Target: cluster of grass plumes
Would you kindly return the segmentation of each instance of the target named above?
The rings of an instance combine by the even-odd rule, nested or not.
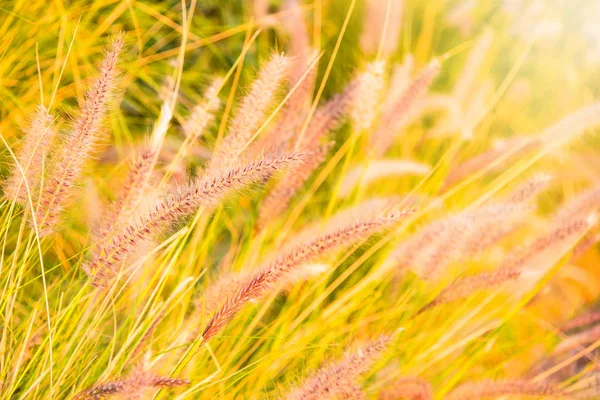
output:
[[[243,13],[240,5],[187,2],[100,2],[84,8],[77,1],[67,7],[85,15],[75,22],[57,5],[47,6],[45,23],[60,31],[55,55],[48,53],[46,39],[32,49],[33,58],[14,61],[23,52],[9,43],[0,47],[0,79],[16,110],[0,105],[5,170],[0,216],[0,399],[207,398],[357,399],[596,398],[600,339],[600,315],[591,304],[600,297],[597,244],[600,201],[597,128],[600,123],[600,106],[593,91],[556,109],[530,117],[512,83],[527,63],[533,40],[501,47],[502,18],[490,20],[464,37],[455,30],[437,31],[443,10],[468,27],[468,11],[450,10],[438,0],[426,3],[394,0],[328,1],[256,1]],[[24,46],[30,42],[17,27],[36,23],[22,18],[18,1],[0,32]]]

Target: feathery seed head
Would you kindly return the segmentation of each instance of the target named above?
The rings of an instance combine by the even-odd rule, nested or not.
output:
[[[480,399],[509,395],[532,396],[545,396],[566,397],[566,393],[558,388],[548,384],[542,383],[537,383],[524,380],[502,381],[491,381],[487,380],[476,382],[468,382],[461,385],[448,394],[446,398],[449,400]]]
[[[371,139],[375,155],[380,156],[388,149],[393,142],[393,135],[404,126],[406,118],[410,116],[410,112],[416,104],[419,99],[426,93],[436,76],[439,74],[441,67],[439,60],[435,59],[422,69],[412,82],[404,89],[403,93],[396,102],[393,107],[390,107],[382,117],[378,130],[374,133]]]
[[[85,162],[93,155],[94,149],[101,137],[101,123],[107,109],[109,101],[116,87],[117,71],[117,62],[123,47],[123,36],[119,35],[114,39],[101,64],[100,73],[88,91],[79,115],[70,131],[66,136],[57,155],[47,174],[47,182],[41,195],[40,204],[35,216],[37,226],[41,235],[47,234],[53,231],[63,207],[70,196],[70,192],[77,179],[81,176]]]
[[[269,263],[262,267],[240,287],[234,295],[229,297],[212,317],[202,334],[203,342],[207,342],[232,320],[235,316],[249,301],[263,296],[266,292],[287,282],[290,274],[294,274],[297,268],[329,252],[339,249],[366,239],[375,233],[393,226],[410,214],[410,210],[387,210],[381,214],[353,221],[323,234],[317,238],[304,242],[285,250]]]
[[[333,399],[340,398],[346,398],[347,390],[355,387],[361,376],[367,373],[382,355],[392,341],[394,335],[384,335],[374,340],[354,347],[348,350],[339,361],[325,366],[318,370],[301,385],[289,393],[285,399],[302,400]]]
[[[390,256],[391,263],[412,267],[413,271],[424,279],[435,279],[446,266],[467,254],[473,254],[481,251],[495,243],[498,239],[512,230],[517,222],[522,219],[524,214],[530,210],[529,206],[522,204],[501,203],[486,205],[460,212],[432,222],[424,227],[398,247]]]
[[[268,108],[271,104],[280,85],[287,77],[290,66],[290,59],[282,54],[274,54],[260,72],[259,75],[253,83],[249,93],[243,98],[234,117],[229,126],[229,133],[221,142],[216,145],[209,169],[222,168],[233,165],[236,159],[240,157],[265,118]]]
[[[395,400],[399,399],[416,400],[433,400],[434,396],[430,383],[418,377],[403,377],[393,382],[393,384],[379,394],[379,400]]]
[[[584,217],[597,210],[600,208],[600,185],[597,185],[582,192],[567,202],[560,208],[555,217],[557,221],[567,222],[571,220]]]
[[[446,288],[430,303],[425,307],[428,308],[441,304],[445,304],[468,297],[477,291],[493,288],[503,284],[507,282],[516,280],[522,274],[519,270],[512,268],[501,268],[497,270],[489,272],[483,272],[472,276],[459,279]]]
[[[264,200],[259,212],[257,227],[258,231],[262,229],[279,216],[287,209],[289,203],[296,193],[306,182],[312,174],[325,159],[333,143],[326,143],[316,148],[297,169],[291,170],[282,177]]]
[[[24,134],[25,134],[22,147],[17,155],[17,162],[19,166],[13,166],[10,174],[3,186],[6,198],[17,202],[24,205],[27,198],[27,186],[34,200],[37,193],[39,183],[42,177],[42,168],[54,136],[54,131],[51,126],[53,118],[48,112],[44,106],[38,106],[29,126],[25,129]]]
[[[263,181],[278,171],[296,166],[304,161],[307,153],[301,152],[294,153],[281,153],[267,156],[249,163],[235,165],[229,169],[223,169],[210,171],[203,177],[197,179],[184,187],[172,190],[168,192],[146,211],[133,215],[116,233],[112,234],[110,240],[99,243],[90,264],[86,266],[86,272],[93,281],[104,281],[106,276],[114,276],[125,259],[144,241],[150,239],[178,220],[188,216],[201,207],[212,208],[219,205],[226,197],[252,183]]]
[[[143,396],[151,389],[156,388],[170,388],[183,386],[191,384],[189,380],[166,377],[154,375],[146,371],[137,368],[132,373],[125,378],[120,380],[108,382],[96,385],[78,394],[75,399],[82,400],[94,400],[103,398],[112,395],[118,395],[123,396],[128,399],[136,399],[147,398]]]
[[[521,203],[530,199],[534,197],[539,193],[545,189],[552,180],[552,176],[548,174],[541,173],[534,176],[520,185],[507,197],[506,201],[510,203]]]
[[[222,78],[216,78],[204,93],[204,101],[197,105],[193,108],[190,115],[186,120],[182,127],[186,136],[196,139],[202,135],[215,118],[215,114],[220,107],[221,103],[218,93],[223,83]]]
[[[350,110],[350,116],[356,132],[362,132],[371,128],[375,121],[379,107],[385,82],[384,75],[386,63],[383,61],[377,61],[369,64],[364,72],[357,77],[358,85]]]

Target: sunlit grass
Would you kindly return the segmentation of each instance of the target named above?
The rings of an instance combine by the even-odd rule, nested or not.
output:
[[[270,134],[303,82],[316,70],[315,93],[306,104],[290,149],[298,150],[320,106],[340,92],[375,60],[387,60],[386,80],[396,66],[413,56],[412,78],[436,57],[442,66],[418,112],[395,130],[382,127],[395,140],[387,152],[373,154],[380,113],[370,129],[355,130],[351,120],[335,126],[326,139],[335,141],[326,158],[281,213],[259,228],[260,207],[279,176],[250,185],[215,207],[201,206],[169,227],[122,264],[108,287],[94,287],[84,269],[97,250],[96,226],[105,224],[107,204],[115,200],[132,161],[151,142],[164,106],[174,113],[146,197],[178,188],[209,170],[212,150],[224,141],[241,100],[272,53],[289,53],[292,40],[284,22],[292,12],[273,0],[265,15],[257,15],[249,2],[219,1],[13,1],[0,5],[0,126],[3,177],[13,170],[24,128],[38,105],[44,104],[56,118],[56,127],[65,130],[75,119],[110,40],[123,31],[127,46],[120,60],[118,91],[102,127],[107,135],[85,167],[55,233],[42,237],[31,222],[38,200],[33,191],[22,206],[7,198],[0,203],[0,398],[72,398],[97,385],[127,379],[142,369],[158,376],[190,381],[179,387],[156,387],[146,393],[131,385],[123,398],[283,398],[315,371],[341,358],[353,343],[395,333],[389,346],[357,384],[368,398],[376,398],[404,377],[417,377],[429,383],[437,400],[467,381],[520,380],[551,386],[567,396],[594,399],[599,389],[589,376],[596,368],[600,335],[565,354],[553,354],[554,346],[573,332],[563,332],[560,326],[595,302],[600,292],[595,214],[598,197],[565,222],[552,219],[558,209],[600,180],[595,116],[579,130],[573,123],[554,136],[538,134],[572,112],[599,99],[598,67],[588,53],[594,51],[582,29],[587,13],[600,12],[585,0],[562,6],[545,2],[525,31],[522,19],[530,15],[525,1],[517,11],[480,1],[460,15],[457,3],[444,1],[404,1],[401,22],[391,20],[393,2],[381,1],[383,25],[369,25],[365,0],[318,0],[300,3],[309,31],[309,44],[318,50],[300,81],[277,94],[265,119],[242,149],[250,157],[265,155],[251,146]],[[267,291],[244,307],[209,341],[201,336],[212,316],[203,297],[214,283],[231,273],[254,273],[280,253],[302,228],[315,224],[327,230],[327,220],[340,211],[376,197],[398,195],[397,207],[415,210],[398,223],[319,258],[327,272]],[[463,252],[448,261],[440,250],[417,260],[445,265],[435,278],[420,273],[422,265],[404,266],[390,255],[424,226],[461,211],[501,201],[523,182],[541,172],[554,177],[546,189],[530,201],[533,208],[521,225],[478,254]],[[474,291],[463,299],[426,308],[456,278],[499,269],[508,257],[526,253],[533,241],[580,219],[586,227],[550,239],[552,247],[537,249],[522,274],[527,277],[541,270],[541,275]],[[199,139],[186,137],[181,128],[216,77],[224,79],[218,93],[223,103],[214,121]],[[399,174],[370,181],[359,174],[356,187],[343,191],[343,177],[356,167],[372,165],[376,159],[409,160],[425,167],[419,174]],[[508,147],[455,181],[450,180],[463,163],[506,142]],[[426,245],[470,240],[442,229]],[[515,137],[542,139],[526,151],[509,145]],[[383,42],[400,26],[399,42],[389,55]],[[370,51],[361,40],[370,28],[378,38]],[[554,37],[550,28],[558,18],[562,32]],[[453,120],[450,103],[461,108],[460,118]],[[382,100],[391,96],[392,84],[387,81]],[[43,165],[42,188],[52,165]],[[489,34],[489,48],[481,42]]]

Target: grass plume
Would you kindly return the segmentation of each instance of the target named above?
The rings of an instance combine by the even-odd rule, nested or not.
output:
[[[123,379],[102,383],[94,386],[78,394],[75,399],[84,400],[94,400],[104,398],[111,396],[118,396],[122,398],[133,399],[139,399],[146,398],[152,389],[169,388],[175,388],[191,384],[189,380],[166,377],[154,375],[142,370],[136,370],[129,376]]]
[[[314,400],[321,399],[354,398],[359,378],[368,372],[381,356],[391,343],[393,336],[387,335],[383,335],[375,340],[361,344],[345,352],[341,359],[316,371],[312,376],[308,378],[300,385],[296,389],[292,389],[285,398],[289,400]]]
[[[101,138],[102,128],[101,124],[106,112],[110,100],[116,88],[117,70],[117,63],[124,44],[124,38],[120,34],[112,42],[106,53],[99,70],[100,74],[89,89],[79,115],[70,131],[66,134],[48,172],[45,185],[40,195],[40,203],[35,215],[36,223],[40,233],[44,235],[52,232],[59,221],[59,216],[61,211],[68,199],[73,186],[82,173],[84,164],[93,155],[94,149]]]
[[[390,385],[390,387],[382,391],[379,395],[379,400],[393,400],[397,399],[416,400],[432,400],[434,395],[430,384],[426,381],[420,378],[414,377],[403,377],[396,380]]]
[[[292,247],[276,257],[273,261],[261,268],[246,281],[234,295],[226,299],[222,305],[211,318],[204,330],[202,337],[204,342],[208,341],[227,325],[242,308],[246,304],[251,300],[261,297],[268,291],[281,284],[285,276],[293,272],[298,267],[324,254],[351,244],[365,239],[380,230],[392,227],[404,218],[410,212],[404,211],[391,211],[380,215],[350,223],[305,243]]]
[[[27,196],[27,187],[31,192],[32,198],[37,199],[36,195],[39,189],[38,185],[42,177],[42,169],[52,142],[54,134],[52,123],[53,118],[48,112],[44,106],[38,106],[36,112],[24,133],[23,143],[17,157],[17,162],[20,167],[15,166],[11,169],[11,173],[3,185],[6,198],[13,200],[21,204],[25,205]]]
[[[445,397],[450,400],[475,399],[493,398],[510,395],[521,396],[527,396],[553,398],[566,398],[567,394],[555,387],[544,383],[538,383],[522,380],[515,380],[513,381],[491,381],[469,382],[463,384],[455,389]]]
[[[274,54],[262,69],[253,84],[249,92],[242,100],[233,119],[229,125],[229,131],[226,137],[216,146],[211,159],[211,169],[217,169],[232,165],[237,158],[241,156],[244,150],[263,121],[269,106],[271,105],[278,89],[289,73],[290,61],[285,55]]]
[[[263,181],[277,171],[295,166],[305,158],[304,153],[281,154],[268,155],[258,160],[234,166],[229,169],[211,172],[183,187],[167,193],[145,212],[131,218],[129,222],[110,237],[108,242],[100,243],[90,264],[84,268],[86,272],[94,282],[106,280],[109,276],[117,273],[123,261],[145,240],[149,239],[158,234],[166,227],[180,219],[190,215],[201,207],[210,208],[217,206],[229,195],[253,182]]]

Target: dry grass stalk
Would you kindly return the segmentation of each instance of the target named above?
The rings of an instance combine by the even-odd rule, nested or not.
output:
[[[298,245],[287,250],[252,275],[234,295],[227,298],[219,309],[211,318],[202,335],[204,343],[208,341],[224,328],[249,301],[261,297],[268,291],[285,284],[287,277],[301,266],[327,253],[366,239],[377,232],[395,225],[407,215],[409,211],[390,211],[377,216],[350,223],[336,230],[327,233],[310,241]]]
[[[416,377],[403,377],[393,382],[393,384],[388,388],[382,391],[379,395],[379,400],[397,400],[401,399],[410,400],[433,400],[434,396],[431,386],[426,380]]]
[[[600,396],[600,371],[597,365],[589,372],[578,376],[577,380],[571,385],[568,388],[569,393],[573,399],[579,399],[583,400],[596,399]],[[577,373],[582,371],[576,371]]]
[[[100,285],[117,272],[124,260],[144,241],[151,238],[159,233],[166,227],[180,219],[189,215],[201,207],[211,208],[219,205],[226,197],[252,183],[264,181],[274,173],[280,170],[296,166],[305,160],[305,153],[295,153],[268,155],[256,161],[235,165],[229,169],[213,171],[189,184],[181,188],[170,191],[153,205],[148,211],[134,216],[115,234],[111,234],[110,239],[99,244],[92,260],[85,270],[93,282]]]
[[[17,379],[18,373],[20,367],[27,364],[33,357],[36,351],[36,348],[42,344],[44,339],[45,333],[38,328],[35,332],[29,331],[23,338],[22,343],[20,346],[20,350],[14,349],[15,351],[12,363],[3,371],[5,379],[0,382],[0,392],[3,393],[7,390],[6,388]],[[33,317],[30,326],[31,328],[36,321]]]
[[[426,93],[434,79],[439,73],[441,66],[437,59],[432,61],[422,69],[412,82],[407,86],[402,95],[395,104],[382,116],[379,128],[373,135],[372,140],[373,151],[376,156],[380,156],[386,152],[393,142],[395,133],[403,127],[405,123],[404,118],[409,115],[412,108],[416,105],[418,100]]]
[[[253,83],[249,93],[243,98],[232,121],[229,126],[229,133],[221,142],[216,145],[210,165],[210,169],[214,170],[227,167],[234,164],[259,128],[281,84],[286,78],[289,71],[290,59],[282,55],[275,54],[262,69]]]
[[[567,394],[560,389],[544,383],[536,383],[524,380],[502,381],[493,381],[488,380],[476,382],[468,382],[459,386],[446,396],[446,400],[473,400],[487,398],[492,398],[510,395],[525,396],[567,398]]]
[[[32,199],[36,198],[39,183],[42,178],[42,171],[44,163],[54,136],[54,132],[51,126],[53,118],[43,106],[38,106],[36,111],[29,125],[24,132],[24,137],[22,146],[17,155],[17,163],[23,171],[23,174],[16,165],[12,168],[9,176],[3,186],[6,198],[17,202],[24,205],[28,196],[25,184],[26,181],[29,189],[31,191]]]
[[[346,352],[339,361],[323,367],[317,371],[300,386],[292,390],[285,398],[288,400],[310,400],[346,398],[349,388],[353,393],[359,379],[371,369],[376,362],[377,362],[393,340],[393,336],[388,335],[384,335],[373,341],[368,342]]]
[[[48,172],[45,186],[41,195],[40,204],[35,216],[40,234],[44,235],[52,232],[59,219],[59,215],[65,203],[68,199],[70,190],[81,174],[85,163],[93,153],[95,147],[101,137],[101,123],[107,109],[108,103],[116,87],[117,69],[117,62],[123,46],[123,36],[118,36],[112,43],[100,67],[100,75],[95,81],[88,92],[79,117],[75,120],[73,128],[66,136]]]

